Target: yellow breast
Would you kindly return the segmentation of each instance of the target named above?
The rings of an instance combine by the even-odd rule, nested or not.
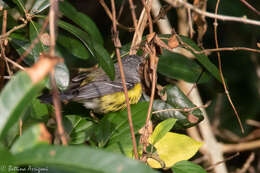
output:
[[[106,113],[112,111],[117,111],[126,108],[126,101],[125,97],[124,92],[117,92],[117,93],[106,95],[102,97],[101,96],[101,100],[98,112]],[[137,83],[132,89],[128,90],[128,95],[130,104],[136,104],[139,100],[142,94],[142,88],[140,83]]]

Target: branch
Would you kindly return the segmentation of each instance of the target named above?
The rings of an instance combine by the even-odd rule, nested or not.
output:
[[[4,34],[0,36],[0,40],[5,39],[7,37],[13,32],[22,28],[26,26],[28,22],[27,20],[24,20],[24,23],[20,25],[14,27],[10,30]]]
[[[57,123],[58,133],[63,145],[68,145],[68,141],[67,141],[62,123],[61,106],[58,88],[57,87],[54,75],[54,68],[51,73],[51,80],[53,96],[53,102],[55,110],[55,114]],[[50,5],[51,3],[49,14],[49,20],[50,38],[50,50],[49,52],[51,57],[54,57],[55,55],[56,34],[55,32],[56,28],[56,20],[58,9],[58,0],[50,0]]]
[[[152,112],[152,114],[160,113],[161,112],[174,111],[189,112],[190,112],[197,109],[203,108],[207,108],[210,104],[212,102],[209,102],[204,105],[194,107],[190,108],[173,108],[161,110]]]
[[[132,120],[131,110],[129,100],[128,93],[126,85],[125,77],[121,60],[119,47],[121,47],[121,44],[118,35],[117,27],[116,16],[115,4],[114,0],[111,0],[112,13],[113,31],[114,37],[113,39],[116,51],[116,54],[118,62],[120,73],[121,78],[124,92],[126,103],[127,107],[129,124],[130,132],[132,137],[133,147],[135,158],[136,159],[138,159],[138,154],[136,142],[135,136],[134,129],[133,125]]]
[[[253,19],[248,19],[245,17],[236,17],[223,15],[215,14],[208,12],[203,11],[197,8],[183,0],[164,0],[168,3],[175,7],[179,5],[183,5],[185,8],[190,9],[197,13],[201,15],[203,15],[207,17],[216,19],[224,21],[228,21],[241,22],[241,23],[255,25],[260,26],[260,21],[252,20]]]

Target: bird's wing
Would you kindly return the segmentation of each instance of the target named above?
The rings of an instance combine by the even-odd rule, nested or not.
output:
[[[86,85],[79,88],[76,95],[74,96],[73,100],[75,101],[79,101],[88,99],[95,98],[110,94],[123,91],[123,87],[121,82],[102,81],[98,82],[96,82],[90,83]],[[134,83],[126,83],[127,89],[131,89],[134,85]]]

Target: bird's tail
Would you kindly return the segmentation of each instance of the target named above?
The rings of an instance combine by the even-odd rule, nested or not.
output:
[[[73,96],[74,98],[73,91],[65,90],[67,91],[61,92],[60,92],[59,96],[61,101],[64,102],[72,100]],[[44,94],[38,97],[38,100],[39,98],[41,102],[47,104],[52,104],[53,102],[53,95],[51,94]]]

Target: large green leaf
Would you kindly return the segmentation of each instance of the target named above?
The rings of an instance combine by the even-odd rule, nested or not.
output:
[[[15,141],[10,150],[12,153],[16,153],[21,152],[28,149],[33,147],[37,145],[44,144],[48,144],[48,139],[45,139],[44,136],[47,132],[48,133],[44,127],[44,125],[42,124],[37,124],[30,127],[31,128],[26,129],[22,136],[18,136],[20,137]]]
[[[0,142],[0,173],[15,172],[17,171],[15,171],[10,169],[10,165],[12,167],[14,166],[10,163],[12,163],[12,159],[13,157],[11,153],[9,152],[7,148],[5,148]]]
[[[49,113],[49,109],[47,104],[41,103],[40,100],[35,98],[32,102],[28,110],[30,117],[31,118],[35,120],[42,120],[47,117]]]
[[[94,66],[97,62],[98,61],[94,58],[89,58],[84,60],[74,55],[73,54],[70,50],[71,49],[68,49],[59,44],[59,42],[57,42],[56,47],[56,55],[64,58],[65,64],[70,68],[83,68],[90,67]]]
[[[110,113],[103,118],[102,119],[98,124],[96,128],[96,132],[95,134],[96,140],[101,147],[106,145],[106,149],[110,151],[124,153],[122,154],[127,154],[129,157],[132,153],[132,149],[133,149],[131,136],[129,126],[128,119],[127,110],[123,110],[125,111],[113,112],[115,113]],[[145,124],[146,116],[148,108],[148,103],[146,102],[141,102],[135,105],[131,105],[132,120],[133,122],[135,133],[137,133],[144,125]]]
[[[31,44],[33,42],[35,38],[37,38],[40,32],[40,30],[41,26],[37,23],[33,21],[31,21],[29,27],[29,35]],[[33,54],[37,56],[33,57],[35,58],[34,62],[36,62],[39,56],[42,52],[47,50],[47,47],[42,44],[40,40],[34,47],[32,50]]]
[[[173,171],[175,172],[173,173],[207,173],[202,167],[196,164],[189,161],[184,161],[186,160],[178,162],[171,168],[172,170]]]
[[[152,145],[156,144],[156,142],[158,142],[165,134],[171,130],[175,123],[176,123],[177,119],[173,118],[171,118],[166,120],[165,120],[159,123],[155,128],[149,140]]]
[[[99,31],[98,28],[94,22],[86,15],[82,13],[77,10],[69,3],[66,0],[59,3],[59,8],[60,10],[63,14],[65,16],[75,23],[86,31],[94,41],[102,45],[103,45],[103,40],[102,36]]]
[[[101,44],[98,43],[93,41],[89,36],[87,33],[76,27],[68,23],[62,21],[58,21],[60,22],[58,23],[61,28],[69,32],[75,36],[80,40],[82,41],[84,45],[88,48],[89,52],[98,60],[100,65],[103,69],[108,75],[111,79],[114,79],[115,74],[113,62],[110,57],[108,53]]]
[[[19,118],[22,114],[28,107],[33,99],[38,95],[39,91],[43,88],[43,84],[42,82],[38,84],[33,84],[30,78],[27,73],[23,71],[24,72],[18,72],[8,83],[1,92],[0,97],[0,139],[3,139],[9,128],[17,122]]]
[[[35,1],[35,2],[32,7],[30,11],[30,13],[37,14],[41,12],[50,6],[50,1],[48,0],[39,0]]]
[[[218,68],[213,64],[205,54],[197,54],[191,50],[190,50],[194,55],[199,62],[219,81],[222,82],[221,79]],[[195,50],[197,51],[201,51],[201,49],[189,38],[184,36],[180,36],[183,42],[184,42],[190,46]]]
[[[14,155],[13,164],[18,166],[21,165],[29,165],[41,167],[46,166],[56,167],[58,169],[66,170],[67,172],[80,173],[90,173],[94,172],[113,173],[130,173],[134,172],[139,173],[151,173],[156,172],[144,164],[140,162],[126,158],[121,155],[106,152],[98,150],[83,146],[69,146],[65,147],[59,146],[44,146],[39,146]]]
[[[90,53],[79,39],[77,39],[70,34],[66,34],[65,32],[59,32],[59,33],[57,41],[58,43],[71,52],[71,54],[80,59],[85,60],[91,57]]]
[[[11,34],[11,38],[10,42],[12,46],[17,52],[20,56],[23,55],[24,52],[29,48],[31,44],[30,41],[25,38],[20,35],[22,34]],[[31,65],[35,63],[35,59],[37,59],[38,55],[35,51],[31,51],[24,60],[26,64]]]
[[[184,80],[188,82],[193,82],[191,83],[200,82],[198,83],[207,82],[209,78],[209,77],[206,72],[203,72],[203,68],[202,68],[194,61],[180,54],[170,52],[170,51],[165,50],[161,56],[160,55],[158,66],[158,72],[170,78],[176,79],[179,80]],[[197,80],[200,79],[199,81]]]
[[[25,4],[24,0],[12,0],[18,7],[21,13],[24,14],[26,13]]]
[[[173,109],[177,108],[181,109],[188,108],[194,108],[196,105],[193,104],[177,86],[167,85],[161,93],[167,95],[167,99],[166,102],[165,102],[161,100],[155,100],[153,106],[154,111],[162,111],[155,114],[156,117],[162,120],[170,118],[174,118],[178,119],[175,126],[174,127],[175,129],[179,129],[188,128],[193,126],[197,124],[204,119],[202,113],[199,109],[196,109],[190,112],[174,111],[175,110],[164,111],[162,110],[168,109]]]
[[[89,121],[85,118],[87,117],[83,117],[76,115],[66,115],[63,123],[68,135],[69,135],[70,139],[69,143],[72,144],[81,144],[90,139],[90,135],[88,135],[93,133],[88,131],[92,131],[93,123],[92,121]]]

